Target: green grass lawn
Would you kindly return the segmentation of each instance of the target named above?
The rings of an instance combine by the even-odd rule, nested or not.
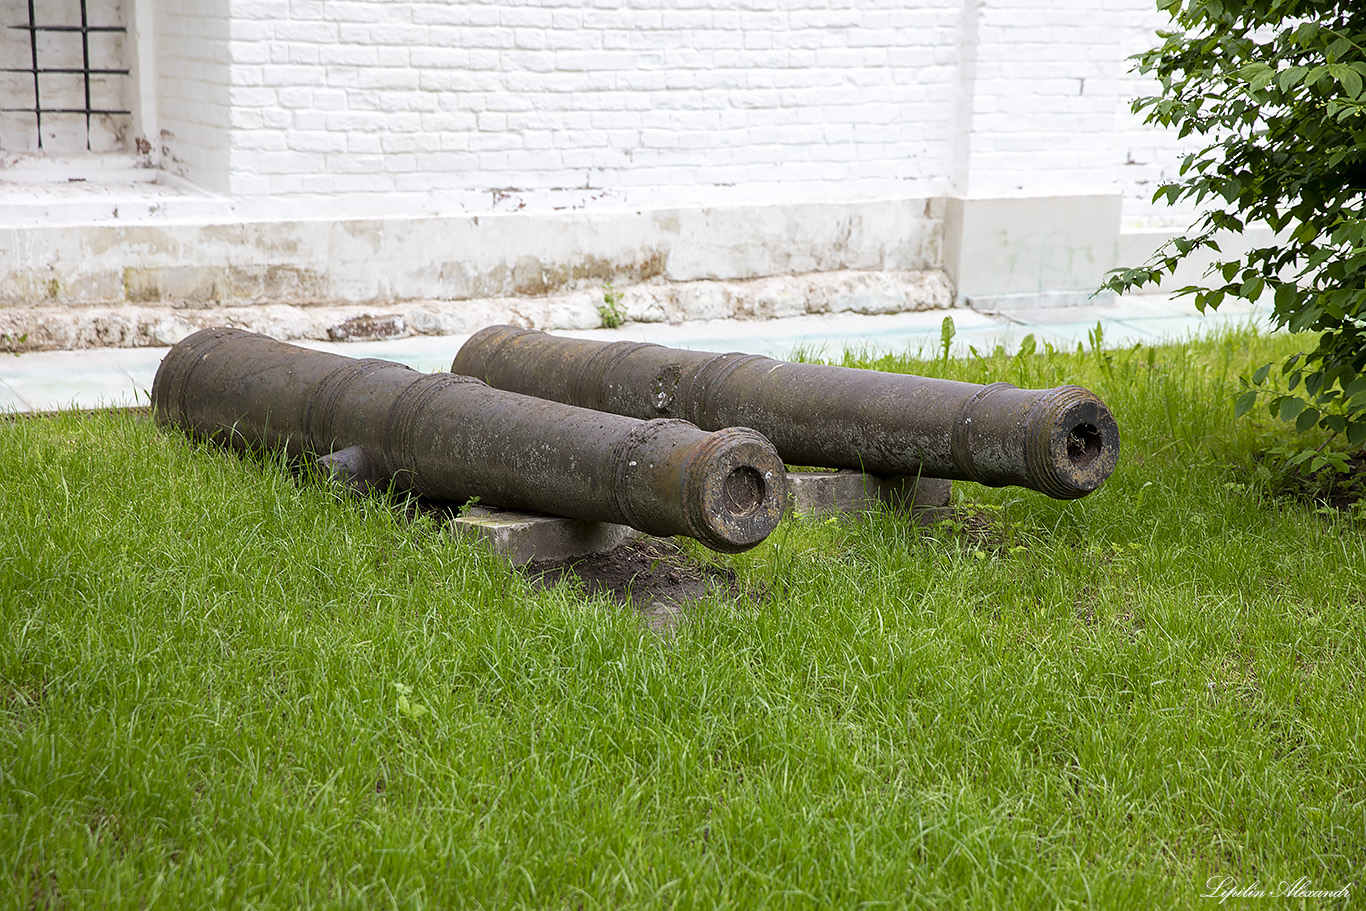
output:
[[[1309,908],[1357,905],[1366,891],[1366,711],[1366,516],[1277,497],[1255,454],[1292,436],[1267,418],[1232,420],[1239,375],[1305,341],[1239,335],[1187,345],[1016,357],[873,361],[878,368],[1040,386],[1079,381],[1112,407],[1124,438],[1119,467],[1102,490],[1072,503],[1021,490],[956,485],[959,520],[924,530],[888,514],[847,521],[787,519],[766,543],[739,557],[694,556],[733,568],[756,602],[704,601],[672,637],[649,633],[633,610],[562,587],[541,591],[493,557],[377,500],[356,501],[291,477],[277,461],[241,459],[122,413],[14,419],[0,429],[0,908],[384,907],[491,908],[1213,907],[1211,880],[1272,890],[1306,876],[1312,889],[1352,888],[1350,900],[1295,899]],[[1285,907],[1285,902],[1230,899],[1224,907]]]

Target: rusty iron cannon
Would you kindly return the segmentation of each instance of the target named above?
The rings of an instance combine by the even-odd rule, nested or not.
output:
[[[770,439],[788,464],[853,468],[880,475],[907,475],[979,482],[991,486],[1019,485],[1063,500],[1081,497],[1100,486],[1117,464],[1120,443],[1117,423],[1096,395],[1073,384],[1044,390],[1023,390],[1005,382],[983,385],[868,370],[790,363],[753,355],[679,350],[648,343],[584,341],[504,325],[485,328],[469,339],[454,359],[451,372],[477,377],[493,387],[636,418],[675,417],[711,429],[732,425],[750,426]]]
[[[382,484],[457,503],[477,497],[485,504],[626,525],[651,534],[692,536],[716,551],[739,552],[760,543],[778,523],[785,505],[783,464],[769,442],[757,432],[740,427],[707,432],[678,419],[641,420],[589,410],[495,389],[467,376],[421,373],[399,363],[311,351],[246,331],[219,328],[202,330],[177,344],[162,361],[153,383],[152,400],[158,421],[241,448],[283,450],[294,457],[318,455],[323,466],[356,482]]]

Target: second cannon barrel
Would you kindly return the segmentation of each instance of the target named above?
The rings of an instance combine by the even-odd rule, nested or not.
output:
[[[420,373],[398,363],[312,351],[236,329],[205,329],[172,347],[157,371],[151,394],[157,420],[198,436],[214,437],[244,448],[282,449],[292,455],[329,457],[357,480],[386,483],[434,498],[461,501],[476,497],[485,504],[628,525],[651,534],[692,536],[717,551],[738,552],[758,544],[777,525],[785,505],[784,467],[770,443],[756,432],[738,427],[707,433],[681,420],[638,420],[497,390],[466,376]]]
[[[772,441],[783,460],[791,464],[853,468],[878,474],[911,475],[1026,487],[1063,500],[1081,497],[1100,486],[1117,465],[1120,441],[1116,419],[1092,392],[1073,384],[1044,390],[1023,390],[1007,383],[977,384],[851,368],[790,363],[754,355],[678,350],[648,343],[584,341],[508,326],[491,326],[473,335],[455,357],[451,372],[479,378],[496,388],[636,418],[673,417],[710,429],[738,425],[754,428]]]

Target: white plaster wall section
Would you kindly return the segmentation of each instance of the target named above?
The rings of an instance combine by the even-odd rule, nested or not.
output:
[[[142,167],[159,168],[162,146],[158,116],[157,39],[157,0],[125,0],[129,5],[127,43],[128,49],[127,58],[130,72],[129,91],[133,133],[127,145],[129,151],[135,152]]]
[[[1078,0],[965,0],[962,10],[960,97],[954,197],[949,200],[943,243],[945,265],[962,298],[987,306],[1003,296],[1026,295],[1040,303],[1069,302],[1095,289],[1115,260],[1118,192],[1114,151],[1116,78],[1113,69],[1119,40],[1105,24],[1118,0],[1105,0],[1100,4]]]
[[[851,203],[678,210],[660,213],[654,221],[666,232],[676,225],[676,236],[664,248],[667,252],[665,276],[672,280],[751,277],[776,274],[847,269],[882,270],[922,270],[939,268],[943,208],[941,200],[904,199]]]
[[[953,126],[949,174],[951,195],[958,198],[968,198],[972,191],[972,179],[973,117],[975,108],[978,44],[978,38],[985,0],[962,0],[956,34],[956,69],[954,85]]]
[[[229,193],[232,184],[231,129],[232,108],[240,102],[240,89],[233,85],[229,54],[230,0],[161,0],[154,28],[157,51],[156,94],[160,164],[167,172],[216,193]]]
[[[735,4],[727,0],[639,0],[592,8],[546,0],[513,6],[493,3],[257,0],[235,3],[232,27],[234,192],[244,217],[273,217],[290,198],[316,200],[336,214],[367,214],[378,198],[393,212],[430,213],[726,205],[938,195],[946,190],[955,74],[956,3],[939,0],[909,8],[894,0],[863,0],[835,5],[813,0]]]
[[[959,233],[961,247],[955,264],[959,297],[970,301],[974,307],[990,309],[1009,300],[1020,304],[1026,297],[1034,304],[1078,304],[1090,298],[1116,260],[1120,199],[1115,193],[1091,196],[957,200],[951,201],[946,231]]]
[[[172,224],[152,219],[142,224],[108,224],[75,231],[55,226],[11,231],[12,247],[4,252],[5,274],[0,277],[0,302],[15,306],[34,302],[33,291],[58,277],[65,298],[86,303],[181,301],[191,306],[235,302],[382,302],[545,294],[608,281],[744,279],[774,274],[849,269],[888,271],[937,269],[939,210],[925,199],[882,202],[603,212],[528,213],[398,219],[324,219]]]

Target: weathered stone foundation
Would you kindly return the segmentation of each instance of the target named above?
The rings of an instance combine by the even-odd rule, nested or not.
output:
[[[717,318],[758,319],[825,313],[881,314],[950,307],[954,290],[939,270],[818,272],[734,281],[667,281],[659,279],[616,287],[600,282],[580,281],[575,289],[542,296],[484,298],[464,300],[418,300],[390,303],[310,306],[304,303],[222,304],[194,301],[147,301],[117,305],[55,304],[46,299],[0,307],[0,352],[172,345],[201,328],[227,326],[258,332],[283,340],[367,340],[425,335],[460,335],[497,322],[542,329],[586,329],[603,325],[609,294],[618,310],[630,321],[676,323]]]

